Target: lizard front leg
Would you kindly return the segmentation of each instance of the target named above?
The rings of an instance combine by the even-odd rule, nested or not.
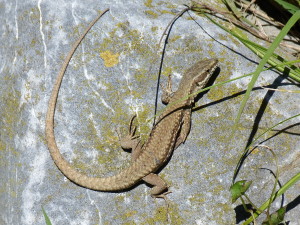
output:
[[[162,90],[163,92],[161,98],[162,103],[166,105],[170,102],[170,100],[174,93],[172,90],[172,86],[171,75],[168,76],[168,81],[165,87],[161,85]]]
[[[140,154],[141,152],[142,146],[139,137],[139,135],[135,135],[136,130],[136,126],[133,126],[133,121],[136,117],[136,115],[133,115],[131,119],[129,125],[128,134],[120,139],[120,144],[123,149],[127,151],[131,151],[131,160],[134,161],[135,161]]]

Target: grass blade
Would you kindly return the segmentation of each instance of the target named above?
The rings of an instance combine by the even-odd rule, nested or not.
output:
[[[45,220],[46,224],[48,225],[52,225],[52,224],[49,217],[48,216],[45,211],[43,207],[42,206],[42,210]]]
[[[234,134],[237,129],[240,119],[246,104],[250,96],[250,94],[253,88],[255,83],[257,80],[259,75],[262,71],[264,66],[282,40],[292,27],[298,20],[300,17],[300,10],[298,10],[289,20],[275,39],[260,62],[255,71],[249,84],[248,85],[246,93],[239,108],[237,116],[234,122],[233,129],[230,139],[232,138]]]

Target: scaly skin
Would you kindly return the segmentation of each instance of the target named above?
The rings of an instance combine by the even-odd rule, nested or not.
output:
[[[205,86],[216,66],[218,60],[214,59],[200,61],[190,68],[184,75],[178,89],[169,99],[169,104],[164,111],[153,128],[148,139],[133,159],[132,163],[129,167],[110,177],[90,177],[85,174],[80,172],[75,169],[64,159],[59,150],[56,143],[54,133],[54,116],[58,93],[63,77],[69,62],[73,54],[83,38],[96,21],[108,10],[106,10],[92,22],[85,32],[75,44],[66,58],[62,67],[58,75],[49,101],[46,119],[46,138],[48,147],[52,158],[57,166],[64,175],[69,179],[80,186],[95,190],[106,191],[114,191],[126,189],[132,186],[142,179],[155,186],[152,191],[152,195],[159,197],[167,188],[166,183],[154,173],[159,167],[163,165],[170,156],[173,150],[185,141],[190,130],[191,112],[195,96],[186,97]],[[134,139],[132,132],[129,136]]]

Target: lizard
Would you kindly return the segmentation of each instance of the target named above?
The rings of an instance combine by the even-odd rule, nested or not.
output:
[[[115,191],[126,190],[142,180],[153,186],[151,192],[151,197],[164,197],[169,187],[166,182],[155,173],[158,169],[164,165],[171,155],[174,150],[182,143],[184,143],[191,129],[191,114],[197,94],[193,94],[205,86],[217,67],[218,59],[212,59],[202,60],[196,63],[185,72],[178,87],[178,91],[171,92],[171,82],[170,78],[164,91],[164,102],[168,104],[157,120],[150,133],[146,142],[142,145],[135,134],[136,128],[132,124],[134,117],[131,119],[129,127],[129,134],[125,137],[121,139],[121,147],[124,148],[132,149],[132,161],[129,167],[120,171],[115,175],[107,177],[92,177],[84,173],[80,172],[64,159],[56,143],[54,132],[54,124],[55,108],[61,83],[66,70],[74,52],[90,29],[103,14],[109,10],[107,9],[91,23],[85,31],[75,43],[67,56],[57,77],[50,97],[46,116],[45,135],[48,148],[51,156],[54,162],[61,172],[70,180],[77,185],[90,189],[98,191],[107,191],[111,192]]]

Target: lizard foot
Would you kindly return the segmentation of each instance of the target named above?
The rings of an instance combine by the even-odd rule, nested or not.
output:
[[[163,104],[167,105],[168,104],[170,100],[173,95],[174,92],[172,90],[172,86],[171,75],[168,76],[168,81],[166,86],[165,88],[162,84],[161,87],[163,91],[161,99]]]

